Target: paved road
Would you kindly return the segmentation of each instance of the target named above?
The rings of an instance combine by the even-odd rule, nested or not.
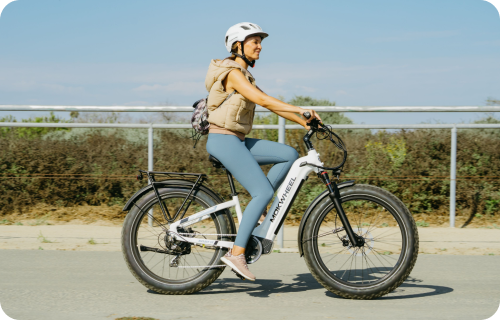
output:
[[[296,254],[274,254],[264,257],[250,268],[260,278],[254,283],[240,281],[226,270],[216,282],[202,292],[189,296],[168,296],[156,294],[149,291],[135,280],[126,268],[120,252],[78,252],[56,251],[0,250],[0,302],[4,311],[15,319],[59,320],[90,319],[113,319],[125,316],[153,317],[159,319],[263,319],[380,319],[486,319],[495,313],[500,303],[500,256],[488,256],[420,255],[410,279],[394,292],[378,300],[362,301],[342,299],[327,291],[312,278],[303,260]]]

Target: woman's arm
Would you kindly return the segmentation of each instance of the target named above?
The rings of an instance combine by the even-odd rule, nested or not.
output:
[[[303,126],[307,129],[309,129],[309,128],[306,121],[294,113],[278,111],[279,112],[275,112],[275,113],[284,118],[288,120],[293,121]]]
[[[240,70],[234,68],[228,75],[225,82],[226,91],[229,92],[235,90],[251,101],[266,108],[275,113],[299,124],[304,125],[304,121],[294,114],[297,113],[303,116],[303,113],[307,111],[312,115],[311,119],[314,118],[321,119],[317,113],[313,110],[304,109],[291,105],[267,95],[263,92],[252,85],[245,77]]]
[[[275,113],[280,116],[288,120],[293,121],[305,127],[305,129],[309,130],[309,126],[308,126],[306,121],[298,116],[296,115],[298,114],[288,112],[276,111]],[[265,94],[263,90],[260,87],[256,86],[256,88],[260,91]]]

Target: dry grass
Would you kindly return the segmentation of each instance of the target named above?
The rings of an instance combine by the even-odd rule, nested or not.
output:
[[[118,226],[122,225],[126,212],[121,211],[123,206],[106,206],[108,205],[94,206],[56,207],[40,204],[29,209],[4,215],[0,221],[0,225],[25,225],[27,226],[73,224],[107,226]],[[415,213],[413,216],[416,222],[426,222],[420,227],[424,227],[426,223],[428,227],[449,227],[449,211],[442,210],[431,213]],[[477,228],[500,229],[500,215],[479,215],[473,217],[472,221],[465,227],[469,228]],[[471,209],[458,212],[455,221],[455,227],[462,227],[469,218]],[[284,224],[292,226],[299,226],[301,219],[301,215],[291,214]],[[369,221],[370,217],[365,220]],[[379,222],[384,223],[381,219]]]

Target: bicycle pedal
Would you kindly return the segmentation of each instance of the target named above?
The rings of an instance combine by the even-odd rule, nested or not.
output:
[[[247,280],[245,278],[238,273],[233,269],[230,270],[236,275],[236,276],[242,280]]]

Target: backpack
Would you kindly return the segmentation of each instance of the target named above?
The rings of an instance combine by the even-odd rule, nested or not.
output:
[[[208,119],[208,110],[207,106],[208,96],[207,97],[196,101],[193,105],[194,110],[191,119],[191,123],[193,128],[193,132],[191,137],[194,141],[194,145],[193,148],[195,148],[197,143],[202,136],[208,134],[209,130],[210,124],[207,119]],[[219,106],[219,107],[233,95],[236,91],[236,90],[229,94],[226,98]]]

